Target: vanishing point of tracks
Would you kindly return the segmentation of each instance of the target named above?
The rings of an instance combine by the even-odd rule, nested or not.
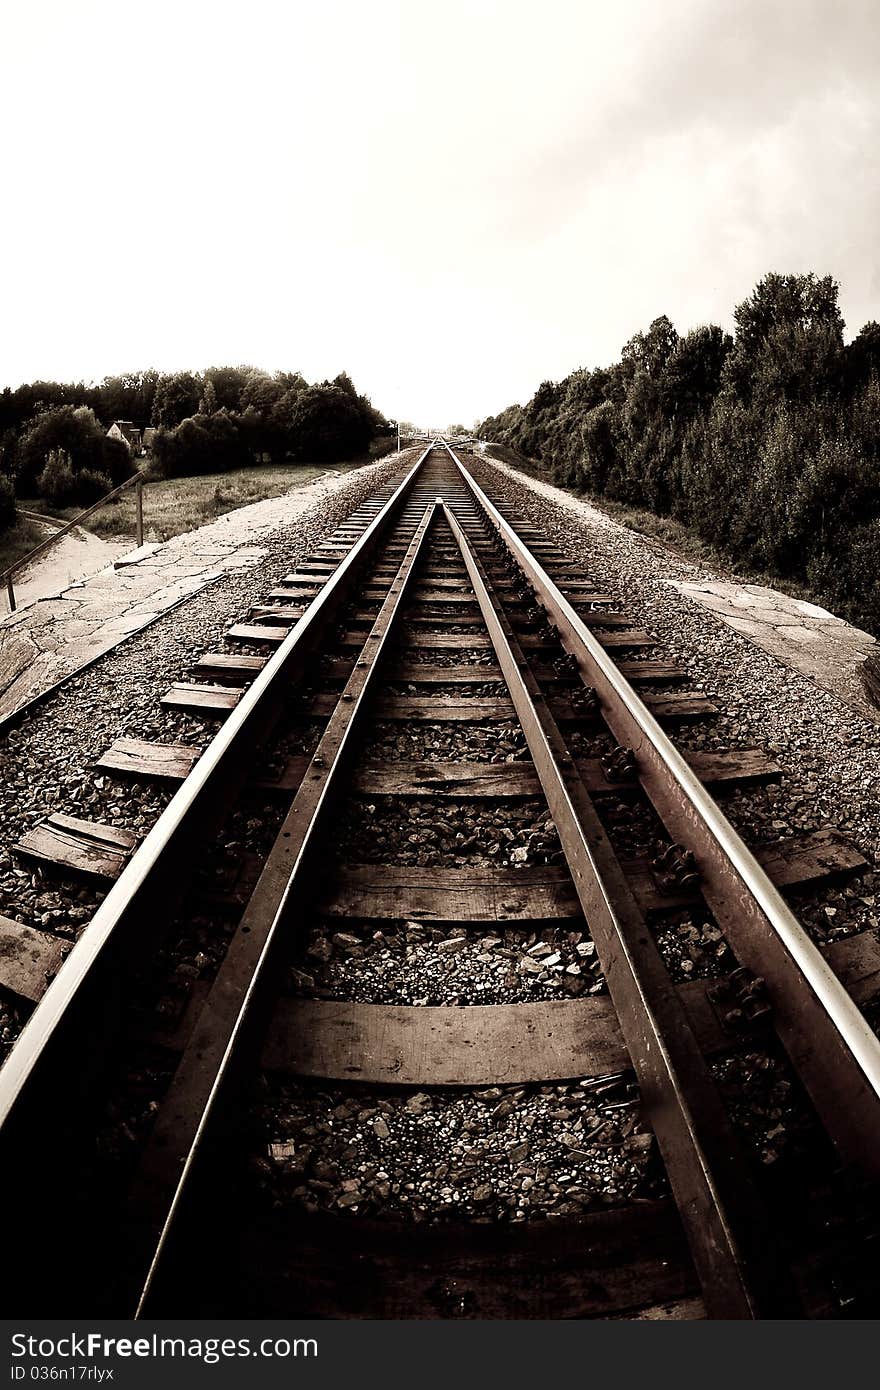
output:
[[[494,505],[453,450],[438,442],[348,520],[164,697],[164,705],[223,723],[200,757],[186,744],[117,740],[99,762],[105,773],[181,784],[141,845],[119,830],[56,814],[24,835],[16,852],[43,872],[116,881],[40,1001],[0,1077],[5,1238],[17,1257],[12,1304],[43,1313],[372,1317],[825,1317],[876,1310],[875,1190],[880,1171],[880,1044],[847,989],[847,953],[832,967],[791,915],[789,892],[858,868],[859,858],[828,834],[753,857],[709,794],[773,775],[758,751],[679,754],[664,729],[711,718],[714,709],[620,612],[587,567]],[[476,937],[523,986],[515,1002],[472,1003],[366,1002],[314,981],[335,942],[354,980],[376,950],[453,961]],[[779,1178],[758,1163],[737,1101],[721,1085],[726,1059],[747,1053],[772,1055],[793,1077],[803,1137]],[[657,943],[658,923],[692,908],[713,921],[727,961],[720,978],[673,982]],[[408,1220],[417,1184],[397,1180],[381,1150],[405,1130],[418,1148],[421,1120],[435,1108],[449,1117],[432,1131],[450,1150],[437,1166],[441,1205]],[[214,934],[200,976],[175,995],[163,973],[163,943],[197,923]],[[376,1157],[335,1188],[340,1163],[321,1154],[352,1113],[345,1097],[358,1095]],[[255,793],[278,808],[271,834],[215,862],[224,825]],[[459,832],[444,850],[446,804],[467,828],[505,808],[507,854],[484,855],[478,835]],[[137,1091],[147,1118],[123,1155],[106,1153],[98,1139]],[[472,1095],[488,1117],[464,1120],[476,1139],[466,1160],[454,1157],[452,1108]],[[558,1128],[557,1163],[535,1158],[536,1103]],[[620,831],[620,807],[642,831],[636,847]],[[311,1122],[279,1139],[290,1108]],[[542,1181],[553,1191],[548,1210],[529,1201]],[[501,1129],[531,1106],[528,1132]],[[604,1190],[589,1180],[604,1151]],[[493,1204],[503,1166],[505,1202]]]

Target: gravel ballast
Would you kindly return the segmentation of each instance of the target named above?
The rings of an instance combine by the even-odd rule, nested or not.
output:
[[[624,1076],[542,1087],[492,1087],[476,1092],[400,1093],[287,1084],[273,1086],[256,1109],[255,1120],[266,1136],[265,1150],[252,1158],[255,1185],[279,1206],[293,1201],[309,1209],[435,1223],[455,1219],[520,1222],[530,1218],[565,1219],[661,1191],[653,1174],[654,1140],[641,1123],[638,1102]]]
[[[35,706],[0,741],[0,914],[75,941],[90,919],[107,889],[87,885],[58,891],[40,872],[14,861],[11,849],[25,831],[54,811],[117,825],[144,835],[172,796],[172,789],[123,782],[93,769],[93,764],[117,737],[134,737],[206,747],[218,725],[161,707],[160,698],[174,681],[190,678],[190,667],[203,652],[223,647],[225,631],[338,526],[362,501],[398,475],[418,454],[413,452],[342,476],[332,490],[286,525],[259,538],[265,557],[249,569],[233,571],[125,642]],[[11,1046],[30,1007],[0,996],[0,1040],[5,1051]]]
[[[574,561],[586,565],[606,589],[616,597],[632,622],[658,638],[658,655],[682,667],[719,707],[719,717],[678,733],[674,740],[685,749],[763,748],[781,765],[780,783],[723,796],[721,803],[748,843],[763,843],[830,826],[840,831],[876,869],[880,819],[880,727],[810,679],[790,669],[673,588],[675,582],[712,580],[718,576],[612,521],[596,507],[500,463],[467,460],[477,480],[495,498],[507,502],[522,520],[536,525]],[[810,933],[821,943],[879,924],[875,896],[879,880],[871,871],[849,886],[810,894],[810,906],[799,911]]]
[[[653,1194],[658,1190],[651,1174],[653,1147],[628,1078],[614,1081],[604,1097],[586,1077],[561,1086],[493,1088],[478,1093],[394,1094],[340,1087],[279,1084],[258,1102],[255,1116],[265,1145],[254,1158],[254,1176],[271,1201],[357,1214],[385,1212],[419,1221],[563,1218]],[[880,817],[875,800],[880,772],[880,731],[839,700],[783,666],[675,590],[670,582],[706,573],[579,505],[579,513],[507,470],[479,463],[474,470],[495,498],[505,499],[614,595],[632,622],[657,636],[657,655],[676,661],[722,710],[718,720],[676,736],[683,748],[764,747],[783,767],[782,783],[725,797],[731,818],[751,843],[833,825],[843,830],[873,864]],[[341,479],[332,498],[261,541],[268,555],[247,573],[232,573],[69,682],[0,743],[3,825],[0,847],[0,913],[74,941],[104,893],[98,888],[58,892],[40,875],[14,863],[9,848],[34,821],[58,810],[146,833],[171,796],[169,789],[127,785],[91,770],[95,759],[117,736],[142,737],[203,747],[217,724],[160,708],[160,696],[203,652],[223,645],[223,633],[366,497],[401,470],[396,460]],[[288,984],[305,997],[421,1005],[508,1003],[595,995],[606,988],[587,928],[447,930],[412,922],[385,924],[313,921]],[[339,820],[336,846],[344,861],[426,867],[526,867],[560,862],[558,839],[541,798],[506,804],[350,797]],[[528,757],[516,720],[499,719],[483,725],[375,722],[363,758],[514,762]],[[667,913],[657,925],[660,950],[677,982],[726,972],[733,963],[720,931],[703,911]],[[819,942],[877,925],[873,872],[856,883],[814,894],[804,922]],[[735,1097],[746,1092],[757,1070],[770,1076],[753,1137],[762,1162],[775,1162],[789,1126],[788,1081],[747,1058],[717,1073]],[[197,918],[172,935],[166,958],[177,963],[181,999],[194,979],[210,979],[226,945],[225,932]],[[607,794],[602,809],[608,833],[622,858],[644,856],[661,835],[651,809]],[[235,813],[225,830],[220,858],[265,851],[278,828],[280,808],[260,795]],[[313,748],[322,725],[303,719],[280,738],[270,762]],[[411,615],[406,626],[415,643],[428,632],[475,634],[447,604],[449,620]],[[497,683],[479,681],[484,655],[472,648],[475,682],[436,687],[458,700],[499,693]],[[593,757],[613,746],[606,733],[579,730],[571,736],[572,752]],[[0,1000],[0,1039],[11,1044],[21,1022],[13,1002]],[[418,696],[420,687],[397,682],[387,689]]]

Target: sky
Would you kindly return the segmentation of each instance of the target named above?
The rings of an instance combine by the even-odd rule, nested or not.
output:
[[[0,387],[34,379],[88,380],[149,365],[165,370],[243,363],[325,379],[344,369],[386,415],[438,428],[473,421],[531,396],[540,382],[613,361],[628,338],[665,312],[682,332],[707,321],[732,326],[732,311],[767,271],[831,273],[838,280],[849,335],[880,314],[880,1],[862,0],[425,0],[150,0],[32,0],[0,9]]]

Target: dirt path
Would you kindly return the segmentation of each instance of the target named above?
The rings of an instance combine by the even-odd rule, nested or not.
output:
[[[76,527],[41,556],[24,569],[17,572],[14,578],[16,604],[19,609],[36,600],[58,592],[77,581],[95,574],[105,568],[121,555],[133,549],[135,542],[131,539],[107,542],[80,527]],[[59,523],[48,520],[37,519],[35,514],[28,515],[41,530],[40,540],[47,538],[57,530]],[[7,611],[8,601],[4,601],[3,612]]]

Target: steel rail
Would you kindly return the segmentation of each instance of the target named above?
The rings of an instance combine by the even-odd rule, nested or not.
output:
[[[584,784],[485,570],[449,508],[444,511],[457,542],[560,839],[588,927],[591,932],[676,1201],[710,1316],[724,1319],[776,1316],[795,1307],[792,1292],[768,1243],[769,1220],[682,1005]]]
[[[310,876],[314,873],[315,842],[365,708],[378,667],[411,582],[413,574],[437,501],[427,506],[345,686],[278,834],[178,1065],[141,1159],[128,1200],[140,1235],[130,1256],[147,1246],[150,1262],[139,1288],[135,1316],[143,1316],[158,1280],[203,1150],[217,1122],[217,1112],[232,1075],[241,1071],[257,1001],[269,992],[268,966],[280,948],[280,938],[291,925],[291,915],[304,906]]]
[[[9,1197],[16,1192],[16,1173],[23,1181],[44,1168],[48,1182],[58,1171],[38,1137],[50,1114],[56,1136],[75,1129],[81,1122],[77,1106],[89,1107],[96,1075],[106,1070],[125,1017],[124,985],[130,961],[160,937],[174,902],[192,878],[194,850],[219,823],[225,808],[249,776],[254,752],[280,717],[289,691],[323,627],[353,588],[375,544],[401,508],[430,451],[426,448],[348,551],[347,555],[248,689],[127,864],[28,1021],[0,1074],[0,1162],[7,1177],[4,1221],[9,1232],[18,1219],[24,1226],[19,1285],[24,1289],[28,1275],[42,1285],[46,1282],[45,1255],[33,1233],[33,1218]],[[46,1240],[61,1223],[48,1206],[45,1213]]]
[[[429,450],[426,450],[366,530],[247,690],[144,839],[99,908],[24,1029],[18,1043],[0,1072],[0,1148],[2,1144],[2,1127],[11,1112],[25,1081],[44,1051],[87,973],[137,896],[149,883],[150,877],[185,820],[201,809],[201,804],[213,791],[214,779],[232,748],[237,744],[269,690],[286,675],[292,654],[303,647],[307,637],[323,620],[326,612],[400,501],[405,496]]]
[[[701,889],[741,963],[765,980],[775,1029],[811,1097],[827,1131],[846,1160],[873,1180],[880,1177],[880,1043],[858,1007],[807,935],[769,877],[620,671],[541,565],[449,447],[445,445],[476,500],[532,586],[558,632],[562,646],[576,658],[584,681],[596,690],[604,718],[621,745],[630,747],[638,759],[640,782],[670,832],[693,852],[701,878]]]

